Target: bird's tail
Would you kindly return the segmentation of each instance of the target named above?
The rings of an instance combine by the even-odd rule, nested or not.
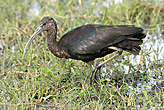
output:
[[[138,45],[141,45],[143,42],[143,40],[141,40],[147,36],[143,33],[139,33],[137,34],[132,36],[122,42],[115,45],[117,47],[123,49],[123,50],[131,53],[135,55],[138,55],[141,49],[142,48]]]

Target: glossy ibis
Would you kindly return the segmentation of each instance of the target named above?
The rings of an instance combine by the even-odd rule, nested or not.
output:
[[[145,35],[142,28],[136,27],[133,25],[97,25],[89,24],[78,27],[68,32],[64,35],[62,37],[58,42],[56,41],[57,31],[57,25],[55,20],[51,17],[44,17],[39,23],[41,24],[40,25],[33,34],[27,43],[24,50],[23,56],[25,56],[25,54],[29,45],[32,41],[39,33],[44,32],[47,38],[47,43],[48,47],[51,52],[51,53],[60,58],[70,58],[78,60],[82,60],[84,62],[89,63],[93,61],[96,58],[102,57],[115,51],[119,51],[116,54],[107,60],[103,62],[94,68],[90,77],[90,82],[92,85],[92,78],[93,74],[95,75],[98,69],[104,64],[113,58],[120,55],[122,52],[124,50],[136,55],[139,54],[139,53],[141,49],[139,45],[141,45],[143,41],[141,40],[146,37],[145,36]]]

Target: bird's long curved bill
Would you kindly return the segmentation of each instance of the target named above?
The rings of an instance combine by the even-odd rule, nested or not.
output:
[[[24,49],[23,56],[24,58],[26,53],[26,52],[29,45],[37,35],[43,31],[43,27],[41,26],[39,26],[30,38],[27,43]]]

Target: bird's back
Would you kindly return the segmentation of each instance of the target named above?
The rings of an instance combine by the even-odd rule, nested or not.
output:
[[[115,45],[122,46],[118,44],[128,39],[138,41],[144,37],[145,37],[143,33],[143,35],[138,35],[142,33],[142,28],[139,28],[132,25],[110,25],[93,25],[89,24],[79,27],[78,27],[72,30],[67,33],[61,38],[59,42],[64,42],[71,51],[77,54],[93,54],[98,52],[102,49],[106,47],[113,46]],[[128,43],[132,43],[134,42],[130,42]],[[124,47],[127,45],[123,45]],[[141,44],[140,42],[139,44]],[[130,46],[129,44],[128,46]],[[126,51],[126,48],[125,49]]]

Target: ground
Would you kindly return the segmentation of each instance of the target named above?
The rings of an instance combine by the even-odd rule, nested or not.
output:
[[[1,7],[0,26],[0,69],[0,108],[3,109],[160,109],[164,108],[163,101],[164,103],[164,77],[163,79],[164,71],[164,35],[161,34],[163,30],[162,23],[164,23],[164,2],[161,0],[142,0],[136,1],[122,0],[122,2],[115,2],[111,0],[106,1],[84,0],[54,0],[48,1],[44,0],[40,1],[36,0],[22,0],[18,1],[14,0],[0,0]],[[70,59],[61,59],[54,56],[48,49],[46,42],[46,37],[42,34],[37,37],[30,46],[25,58],[23,58],[23,50],[28,40],[38,26],[40,19],[47,15],[56,19],[58,26],[58,41],[62,36],[62,35],[74,28],[86,24],[95,24],[126,25],[135,25],[144,29],[144,32],[147,36],[141,46],[141,51],[139,55],[135,56],[127,52],[123,52],[121,56],[104,65],[100,71],[101,77],[97,91],[94,86],[90,86],[89,82],[89,78],[92,68],[84,62]],[[115,54],[114,53],[102,58],[96,59],[93,65],[97,65],[102,61]]]

